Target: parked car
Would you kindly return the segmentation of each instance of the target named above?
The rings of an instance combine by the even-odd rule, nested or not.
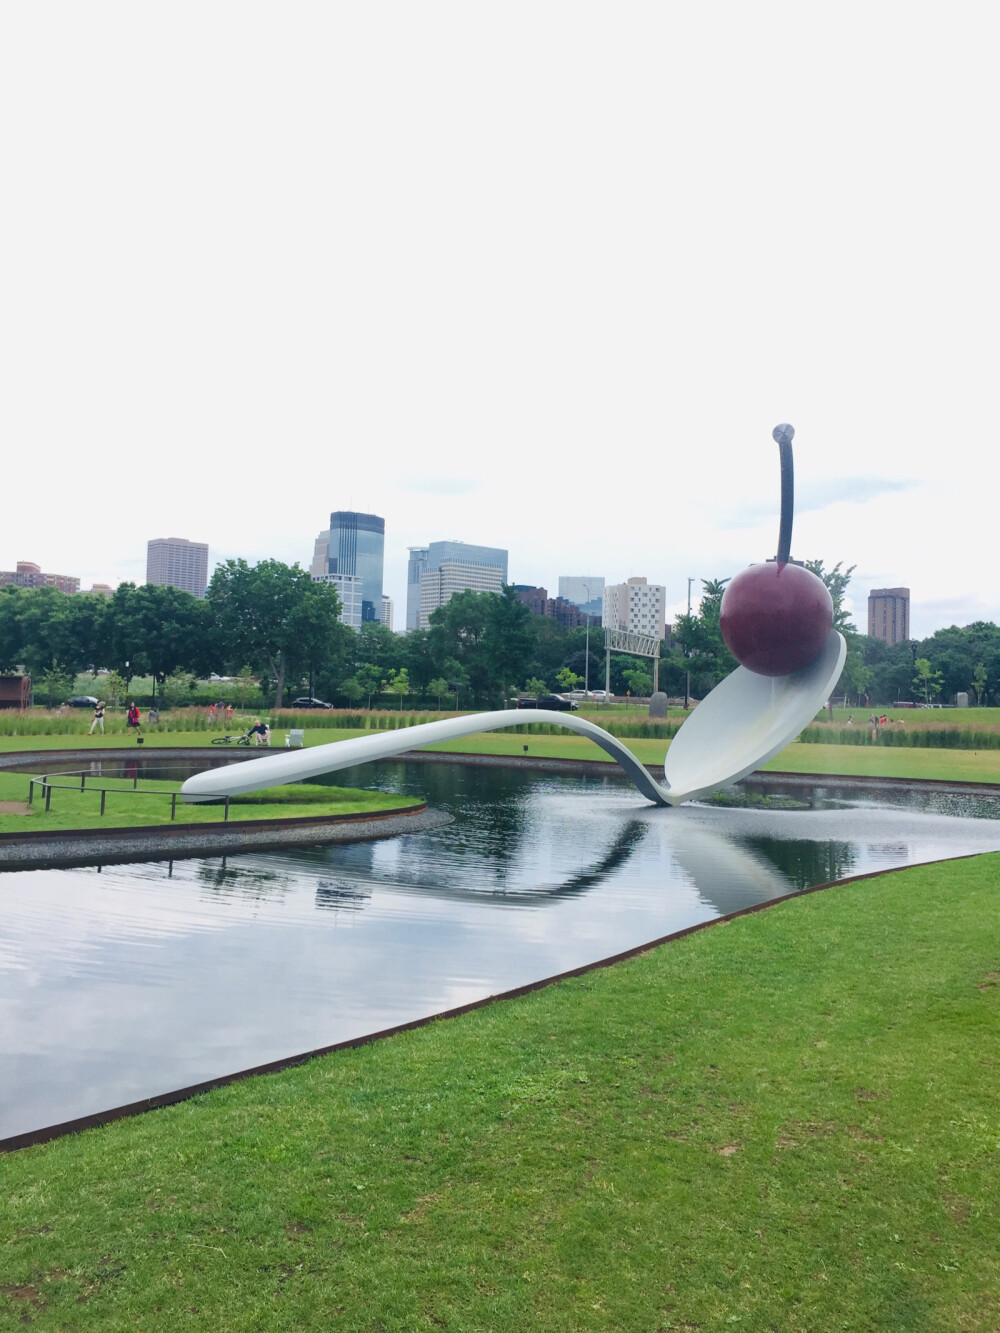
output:
[[[608,697],[606,691],[602,690],[591,690],[589,693],[583,690],[575,690],[568,693],[567,698],[579,700],[589,699],[596,701],[605,701]]]
[[[544,709],[554,711],[564,711],[577,710],[579,706],[577,702],[571,698],[561,695],[548,694],[535,697],[527,697],[517,698],[515,706],[519,709]]]
[[[97,705],[98,701],[97,697],[84,695],[82,696],[73,696],[67,701],[71,707],[84,708],[93,708]]]
[[[295,709],[332,709],[333,705],[329,703],[310,696],[311,697],[299,697],[293,700],[287,707]]]

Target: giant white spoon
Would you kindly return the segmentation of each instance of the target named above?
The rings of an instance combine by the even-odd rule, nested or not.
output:
[[[554,724],[587,736],[616,760],[642,794],[657,804],[678,805],[744,777],[783,749],[818,712],[841,673],[847,648],[841,635],[833,630],[819,659],[812,665],[787,677],[765,677],[740,667],[717,686],[683,724],[670,745],[664,769],[666,785],[658,784],[641,762],[619,740],[586,719],[546,710],[532,711],[530,721]],[[208,801],[307,779],[371,761],[393,757],[424,746],[525,723],[527,714],[514,709],[464,716],[278,754],[196,774],[184,782],[181,789],[184,802]]]
[[[820,710],[840,676],[846,655],[846,643],[841,635],[831,628],[815,659],[787,674],[761,674],[742,665],[717,685],[686,720],[669,746],[664,769],[665,784],[658,784],[632,752],[612,735],[587,720],[542,709],[528,716],[514,709],[468,715],[275,755],[197,774],[182,783],[183,801],[193,803],[240,795],[318,776],[363,763],[395,756],[420,747],[532,721],[551,723],[587,736],[616,760],[642,794],[658,805],[679,805],[746,776],[783,749]],[[783,424],[774,430],[782,458],[782,510],[777,569],[806,574],[800,567],[788,565],[793,499],[791,463],[792,427]],[[759,565],[744,573],[768,569]]]

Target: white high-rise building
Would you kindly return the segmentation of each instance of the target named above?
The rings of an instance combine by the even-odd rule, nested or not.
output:
[[[603,627],[625,630],[649,635],[659,639],[663,637],[665,630],[665,585],[648,584],[645,577],[632,577],[624,583],[605,586],[603,596],[602,623]]]
[[[322,582],[332,585],[336,590],[341,603],[340,619],[342,623],[359,630],[363,622],[363,580],[358,575],[324,574],[311,573],[313,582]]]
[[[437,569],[424,569],[420,584],[419,628],[428,628],[430,615],[437,607],[445,605],[457,591],[465,591],[502,593],[505,570],[499,565],[491,565],[452,560],[442,560]]]
[[[454,540],[432,542],[426,547],[410,547],[407,583],[406,629],[426,628],[429,610],[425,610],[422,582],[426,572],[440,574],[445,564],[454,566],[447,579],[434,581],[434,587],[428,595],[427,605],[431,610],[447,601],[454,591],[470,589],[476,591],[500,591],[507,580],[508,553],[506,549],[481,546]],[[467,582],[457,582],[459,567],[466,572]],[[500,570],[500,585],[496,586],[494,572]],[[442,602],[442,586],[447,592]],[[483,570],[490,571],[488,575],[483,575]]]
[[[381,619],[383,624],[389,629],[393,630],[393,601],[391,597],[386,594],[382,594],[382,612]]]

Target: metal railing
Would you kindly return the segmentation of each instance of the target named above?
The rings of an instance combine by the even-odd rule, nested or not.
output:
[[[105,815],[107,793],[111,793],[129,796],[151,796],[165,798],[169,795],[171,804],[171,822],[176,820],[177,803],[180,792],[169,793],[162,790],[138,790],[138,774],[131,775],[132,787],[98,785],[93,781],[87,786],[88,771],[80,769],[79,774],[72,770],[51,774],[29,777],[28,805],[33,806],[36,785],[45,792],[45,813],[50,811],[53,790],[64,790],[80,792],[87,790],[100,792],[100,817]],[[223,822],[228,822],[231,797],[227,796],[223,798],[224,807]],[[53,781],[53,778],[74,778],[79,775],[79,784]],[[128,776],[122,781],[129,781]]]

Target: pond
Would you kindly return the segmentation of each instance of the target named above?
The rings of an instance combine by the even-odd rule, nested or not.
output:
[[[456,816],[448,827],[380,842],[221,858],[1,874],[0,884],[0,1140],[404,1023],[584,965],[713,917],[839,877],[1000,848],[1000,807],[994,799],[817,787],[809,810],[653,808],[615,775],[553,776],[525,770],[396,761],[335,774],[336,783],[416,794]]]

